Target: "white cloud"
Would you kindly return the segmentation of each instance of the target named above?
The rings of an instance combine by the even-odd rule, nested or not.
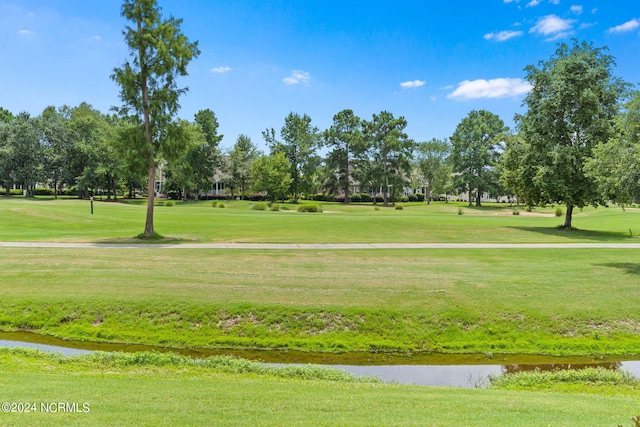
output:
[[[541,18],[537,22],[535,26],[530,29],[529,33],[537,33],[546,36],[550,36],[545,40],[551,41],[566,37],[572,34],[573,32],[572,28],[575,21],[564,19],[552,14]]]
[[[424,86],[426,82],[421,80],[413,80],[415,81],[410,81],[402,82],[400,85],[401,87],[406,89],[419,87]]]
[[[484,35],[484,39],[486,40],[490,40],[494,39],[497,41],[504,41],[508,40],[512,38],[521,36],[524,34],[523,31],[500,31],[502,32],[494,33],[488,33]]]
[[[598,25],[598,23],[596,22],[592,22],[590,23],[584,23],[580,24],[579,28],[580,30],[585,29]]]
[[[518,78],[499,78],[490,80],[480,79],[471,81],[467,80],[460,82],[455,90],[447,95],[448,99],[461,100],[466,100],[484,98],[493,98],[514,97],[528,93],[531,89],[531,85],[525,80]]]
[[[18,30],[18,34],[22,36],[31,36],[36,34],[36,32],[29,30],[22,29],[24,30]]]
[[[303,84],[307,85],[311,78],[310,73],[305,71],[299,70],[293,70],[290,76],[283,78],[282,80],[285,84],[290,85]]]
[[[213,68],[209,71],[216,73],[224,73],[228,72],[232,70],[232,68],[227,66],[220,66],[218,67]]]
[[[570,7],[570,11],[575,14],[579,15],[582,14],[583,10],[583,7],[579,5],[573,5]]]
[[[541,2],[541,0],[532,0],[525,6],[528,7],[533,7],[538,6]]]
[[[612,34],[616,34],[621,33],[632,31],[639,27],[640,25],[640,20],[636,19],[633,19],[629,21],[617,26],[608,29],[607,32]]]
[[[549,4],[550,3],[554,5],[558,5],[560,2],[560,0],[549,0]]]
[[[504,0],[504,3],[508,3],[507,4],[509,3],[516,2],[516,3],[520,0]]]

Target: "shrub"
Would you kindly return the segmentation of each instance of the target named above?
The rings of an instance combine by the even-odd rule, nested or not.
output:
[[[251,205],[251,209],[253,210],[257,210],[262,211],[266,210],[267,206],[267,204],[263,202],[259,202]]]
[[[563,215],[563,211],[561,207],[556,207],[555,210],[555,216],[558,217],[562,216]]]
[[[354,194],[350,196],[351,200],[351,202],[358,203],[362,201],[362,198],[360,194]]]
[[[164,203],[165,206],[170,207],[174,206],[174,201],[170,200],[169,200]]]
[[[462,207],[458,207],[457,212],[458,215],[463,215],[464,211],[463,213],[463,209]]]
[[[425,195],[421,193],[417,193],[415,194],[416,198],[416,201],[419,202],[424,202],[425,200]]]
[[[417,196],[414,194],[410,194],[408,197],[408,201],[411,202],[417,202],[418,200],[417,201]]]
[[[280,209],[280,204],[278,203],[272,203],[269,209],[272,211],[279,211]]]
[[[533,206],[527,206],[526,209],[527,212],[532,212],[533,210]]]
[[[54,194],[54,189],[46,188],[35,188],[34,191],[34,195],[39,196],[53,196]]]
[[[216,207],[217,207],[218,202],[216,201],[212,201],[211,204],[211,206],[215,208]]]
[[[404,195],[400,197],[400,202],[401,202],[405,203],[409,201],[409,200],[408,196],[404,196]]]
[[[372,201],[371,195],[366,193],[361,193],[360,196],[362,202],[368,203]]]
[[[218,203],[218,208],[224,208],[226,207],[225,203],[221,202]]]
[[[303,204],[298,207],[298,212],[322,212],[322,208],[321,205],[317,204]]]
[[[326,195],[322,193],[317,193],[311,198],[315,201],[326,201]]]
[[[19,189],[10,189],[10,195],[22,195],[24,194],[23,190]]]
[[[374,209],[375,211],[379,211],[380,209],[380,207],[379,206],[375,206]]]
[[[404,209],[404,205],[401,203],[399,203],[395,205],[395,210],[402,210]]]
[[[343,194],[338,194],[334,199],[335,202],[344,203],[345,199],[345,195]]]
[[[512,211],[512,215],[518,216],[520,213],[521,212],[517,209],[515,209]]]

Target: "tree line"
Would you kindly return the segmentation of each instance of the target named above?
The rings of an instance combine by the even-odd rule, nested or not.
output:
[[[614,59],[604,49],[577,42],[559,45],[553,57],[525,70],[532,89],[524,101],[528,111],[515,117],[516,131],[509,130],[498,116],[486,110],[472,111],[462,119],[449,139],[415,142],[404,132],[408,121],[385,110],[364,121],[348,108],[336,114],[329,129],[319,130],[307,114],[289,113],[279,131],[268,127],[262,134],[270,153],[262,154],[247,135],[239,135],[232,148],[223,154],[216,115],[211,109],[198,111],[192,120],[167,120],[161,157],[154,157],[154,167],[161,162],[165,178],[162,190],[184,197],[211,191],[216,174],[231,196],[245,197],[258,191],[273,199],[309,197],[319,193],[338,195],[348,204],[352,187],[356,185],[363,191],[382,194],[384,204],[398,200],[406,188],[426,192],[427,203],[435,195],[468,192],[469,202],[480,206],[483,193],[494,197],[509,196],[527,206],[561,203],[568,205],[564,226],[570,227],[573,208],[637,201],[640,193],[640,95],[613,73]],[[0,109],[0,182],[8,190],[14,184],[20,184],[30,196],[36,183],[45,183],[55,190],[74,186],[81,198],[94,189],[102,189],[112,198],[125,189],[129,196],[148,185],[148,151],[144,129],[139,120],[122,114],[103,114],[85,103],[75,107],[48,107],[37,117]]]
[[[613,74],[614,60],[604,49],[585,42],[561,43],[550,59],[525,68],[532,89],[523,101],[528,111],[515,117],[516,130],[509,130],[498,116],[486,110],[472,111],[460,122],[449,139],[416,142],[405,133],[407,121],[384,110],[365,121],[347,109],[336,114],[330,127],[320,132],[307,114],[289,113],[279,132],[269,127],[262,134],[270,152],[263,155],[246,135],[239,135],[232,149],[223,155],[219,146],[218,122],[212,109],[200,110],[191,121],[178,119],[179,97],[188,90],[177,86],[177,78],[187,74],[186,66],[199,55],[198,42],[190,42],[180,29],[182,19],[164,18],[156,0],[125,0],[120,11],[128,23],[123,32],[131,59],[113,70],[112,79],[119,85],[122,104],[115,114],[103,114],[85,103],[75,107],[48,107],[36,118],[24,112],[15,115],[0,107],[0,181],[9,195],[10,187],[19,184],[30,197],[37,183],[47,183],[57,197],[59,188],[74,187],[82,198],[99,188],[115,199],[124,188],[133,197],[137,188],[147,187],[147,215],[144,237],[154,237],[153,212],[157,167],[161,167],[165,177],[162,192],[175,192],[182,196],[210,192],[216,173],[232,196],[260,192],[273,199],[297,199],[320,192],[342,195],[344,202],[349,204],[351,186],[382,195],[384,205],[397,200],[404,188],[425,189],[427,203],[434,194],[468,192],[469,203],[481,204],[482,195],[509,196],[529,206],[563,202],[567,207],[564,227],[570,227],[574,207],[636,201],[640,193],[639,141],[640,98],[636,89]]]

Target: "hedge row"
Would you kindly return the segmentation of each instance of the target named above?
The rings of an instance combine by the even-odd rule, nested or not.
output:
[[[382,194],[371,195],[366,193],[356,193],[349,196],[352,203],[369,203],[374,201],[378,203],[384,202]],[[344,202],[345,195],[343,194],[336,196],[320,193],[318,193],[311,198],[315,201]],[[421,192],[407,196],[402,196],[398,202],[425,202],[425,196]]]

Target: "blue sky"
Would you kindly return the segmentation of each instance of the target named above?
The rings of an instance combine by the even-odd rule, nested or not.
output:
[[[636,0],[516,0],[450,1],[249,0],[159,0],[164,14],[184,19],[182,30],[192,40],[198,40],[202,54],[189,66],[189,75],[178,82],[190,90],[181,100],[181,117],[191,119],[199,109],[212,108],[219,120],[223,147],[231,147],[240,133],[247,134],[263,149],[261,131],[271,126],[279,130],[288,112],[307,113],[321,130],[329,126],[335,113],[348,107],[365,120],[384,109],[407,119],[409,136],[418,141],[450,136],[461,119],[474,109],[485,109],[497,114],[511,127],[515,113],[523,112],[522,101],[528,89],[523,68],[549,58],[560,42],[575,38],[592,42],[597,47],[607,46],[618,64],[614,73],[631,83],[640,83],[640,2]],[[0,0],[0,106],[14,112],[27,111],[37,116],[47,106],[77,105],[84,101],[104,112],[120,104],[117,86],[109,78],[113,68],[122,64],[129,54],[121,33],[125,23],[120,14],[121,3],[116,0]]]

